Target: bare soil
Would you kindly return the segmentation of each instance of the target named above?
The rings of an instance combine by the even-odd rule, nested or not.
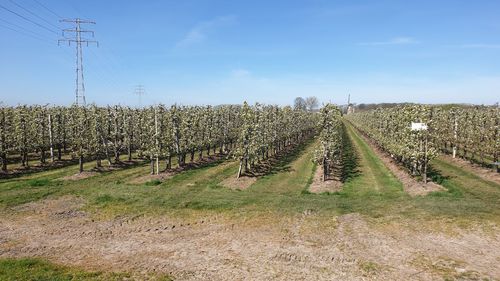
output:
[[[383,150],[375,143],[371,139],[367,137],[361,132],[358,129],[354,128],[358,133],[372,149],[378,157],[384,164],[399,180],[403,185],[405,192],[412,196],[420,196],[425,195],[431,192],[445,190],[445,188],[440,185],[430,181],[426,183],[419,181],[409,174],[408,171],[403,168],[387,153]]]
[[[446,231],[437,230],[427,223],[396,220],[386,221],[365,218],[355,213],[339,216],[324,217],[310,211],[288,217],[277,217],[270,215],[262,215],[251,218],[231,218],[223,215],[193,216],[188,219],[172,217],[118,217],[110,220],[96,221],[81,209],[84,203],[81,199],[68,196],[22,205],[0,216],[0,257],[42,257],[61,264],[80,266],[91,270],[149,272],[170,274],[177,280],[429,280],[446,279],[467,280],[500,279],[500,233],[495,225],[489,229],[478,225],[467,229],[456,227]]]
[[[343,183],[339,180],[331,179],[327,179],[325,182],[323,179],[323,171],[322,167],[318,165],[314,173],[312,182],[309,188],[309,191],[313,193],[317,193],[332,192],[340,191],[342,188]]]
[[[244,190],[250,187],[251,185],[257,181],[257,177],[247,176],[243,176],[239,178],[237,178],[233,176],[233,177],[226,178],[225,180],[221,182],[221,186],[222,185],[228,188],[236,190]]]
[[[447,161],[452,163],[457,166],[463,169],[471,172],[483,179],[489,181],[496,182],[494,183],[500,184],[500,173],[496,173],[498,172],[491,170],[493,169],[488,169],[482,166],[463,159],[461,158],[453,158],[452,156],[448,155],[442,155],[441,157]]]
[[[77,173],[72,175],[66,176],[61,178],[61,180],[66,180],[73,181],[80,180],[92,177],[98,175],[96,174],[100,174],[96,171],[84,171],[81,173]]]

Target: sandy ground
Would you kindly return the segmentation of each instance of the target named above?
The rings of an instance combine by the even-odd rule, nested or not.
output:
[[[457,228],[445,231],[431,231],[426,227],[416,226],[409,222],[382,222],[370,220],[355,213],[336,217],[321,217],[311,210],[293,217],[279,217],[260,216],[253,218],[230,219],[222,215],[185,220],[175,218],[123,217],[105,221],[94,221],[86,212],[79,210],[85,202],[76,198],[67,196],[56,199],[50,199],[18,206],[12,213],[0,215],[0,257],[44,257],[54,262],[97,270],[102,270],[169,273],[178,280],[441,280],[445,277],[460,280],[500,279],[500,233],[496,226],[490,226],[488,231],[479,226],[465,230]]]
[[[314,173],[311,185],[309,187],[309,191],[313,193],[317,193],[330,192],[340,191],[342,188],[343,183],[342,182],[338,180],[333,180],[335,179],[324,181],[323,178],[323,167],[318,165]]]

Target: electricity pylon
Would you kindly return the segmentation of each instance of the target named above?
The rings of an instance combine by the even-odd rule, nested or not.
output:
[[[74,19],[63,19],[59,21],[61,22],[70,23],[74,24],[74,28],[64,29],[62,34],[64,38],[58,40],[58,45],[62,42],[68,42],[68,46],[71,46],[71,43],[75,43],[76,47],[76,77],[75,100],[75,104],[86,106],[85,93],[84,77],[83,68],[83,60],[82,43],[86,44],[88,48],[89,44],[95,44],[99,47],[98,41],[92,40],[87,39],[82,37],[82,34],[89,33],[94,37],[94,31],[90,30],[85,30],[81,28],[81,24],[95,24],[95,21],[84,20],[78,18]],[[74,37],[66,37],[66,33],[74,33]]]
[[[143,85],[136,85],[136,87],[134,92],[137,96],[138,94],[139,100],[139,108],[143,107],[142,106],[142,97],[145,93],[145,90]]]

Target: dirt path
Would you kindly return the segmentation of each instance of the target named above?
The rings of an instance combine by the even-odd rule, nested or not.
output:
[[[323,178],[324,177],[323,172],[323,168],[320,164],[315,167],[314,173],[312,177],[312,182],[309,187],[309,191],[312,193],[322,193],[327,192],[331,193],[342,190],[342,182],[339,180],[335,179],[331,179],[324,181]]]
[[[185,220],[174,218],[124,217],[106,221],[93,221],[85,212],[78,210],[85,202],[73,197],[62,197],[58,199],[40,201],[19,206],[16,215],[0,218],[0,257],[45,257],[54,262],[70,265],[77,265],[88,269],[169,273],[179,280],[365,280],[369,279],[388,280],[432,280],[444,278],[500,278],[499,252],[494,249],[500,249],[500,233],[494,230],[489,234],[477,229],[462,230],[458,228],[448,235],[427,230],[425,226],[408,228],[405,224],[388,223],[378,224],[354,213],[337,217],[320,217],[311,212],[287,218],[264,216],[252,219],[231,219],[222,215]]]

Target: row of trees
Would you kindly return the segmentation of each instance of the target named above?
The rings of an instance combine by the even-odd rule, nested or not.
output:
[[[326,104],[320,111],[320,116],[318,122],[318,126],[321,130],[319,137],[320,141],[320,147],[315,151],[314,158],[314,162],[315,162],[323,167],[323,180],[326,181],[335,169],[340,168],[342,160],[343,138],[346,135],[343,133],[342,112],[338,107],[332,104]]]
[[[71,154],[72,158],[79,160],[81,173],[85,161],[92,159],[96,161],[96,166],[100,167],[103,160],[110,164],[120,162],[120,156],[126,153],[128,160],[132,160],[132,153],[137,153],[137,157],[150,160],[152,173],[159,173],[160,161],[165,160],[166,169],[172,168],[172,158],[176,156],[179,166],[186,165],[186,157],[193,161],[197,157],[202,158],[204,153],[227,153],[234,150],[236,156],[244,159],[249,169],[255,161],[269,155],[269,150],[278,151],[294,137],[302,136],[304,127],[312,126],[309,121],[310,114],[300,110],[294,110],[290,107],[265,106],[258,104],[250,107],[245,103],[243,107],[238,105],[208,106],[180,106],[174,105],[168,108],[162,105],[139,109],[121,106],[100,107],[93,105],[86,107],[73,106],[69,107],[28,106],[0,107],[0,153],[1,169],[6,172],[8,163],[19,161],[24,168],[30,166],[30,156],[37,155],[41,163],[45,163],[49,157],[54,161],[60,160],[64,154]]]
[[[471,161],[483,164],[490,165],[499,161],[500,145],[500,108],[497,106],[475,106],[473,107],[435,107],[433,116],[434,122],[435,138],[435,142],[443,153],[451,153],[454,158],[458,156]],[[497,172],[500,167],[497,165]]]
[[[132,160],[132,153],[137,151],[138,157],[150,159],[153,171],[158,173],[159,161],[166,158],[167,169],[171,167],[171,158],[177,156],[179,165],[184,165],[187,154],[193,160],[197,151],[200,158],[203,151],[228,151],[238,136],[240,106],[231,105],[214,107],[208,106],[174,106],[167,108],[162,105],[140,109],[118,106],[99,107],[93,105],[86,107],[54,107],[32,106],[4,107],[0,108],[0,159],[3,172],[7,171],[8,155],[11,163],[19,157],[22,166],[29,167],[29,155],[38,154],[41,163],[45,163],[48,156],[59,161],[64,153],[69,153],[79,161],[82,172],[84,159],[95,159],[97,168],[101,166],[101,160],[107,160],[109,164],[119,162],[121,154],[128,154],[128,160]]]
[[[258,104],[254,106],[250,106],[245,102],[241,108],[240,117],[241,126],[238,141],[238,147],[234,155],[239,159],[240,163],[237,177],[253,171],[256,166],[262,161],[268,159],[270,155],[274,155],[278,154],[289,146],[294,145],[303,141],[313,133],[315,129],[315,115],[304,110],[294,109],[288,106],[282,107]]]
[[[418,175],[422,176],[424,182],[427,182],[428,164],[430,160],[437,156],[437,149],[435,144],[429,136],[434,134],[433,109],[431,106],[421,105],[405,105],[395,107],[362,112],[349,115],[347,117],[354,125],[377,143],[377,145],[389,153],[394,160],[410,170],[413,175]],[[411,123],[424,123],[428,129],[412,130]]]
[[[464,106],[458,107],[419,105],[403,105],[390,108],[378,109],[354,114],[347,117],[358,127],[363,131],[385,150],[390,153],[393,158],[405,166],[414,174],[422,176],[426,182],[428,162],[437,155],[438,151],[450,153],[455,157],[459,155],[468,159],[485,163],[498,162],[498,156],[500,148],[500,139],[499,132],[500,112],[498,107],[476,106]],[[417,130],[411,130],[411,122],[427,124],[427,129]]]

